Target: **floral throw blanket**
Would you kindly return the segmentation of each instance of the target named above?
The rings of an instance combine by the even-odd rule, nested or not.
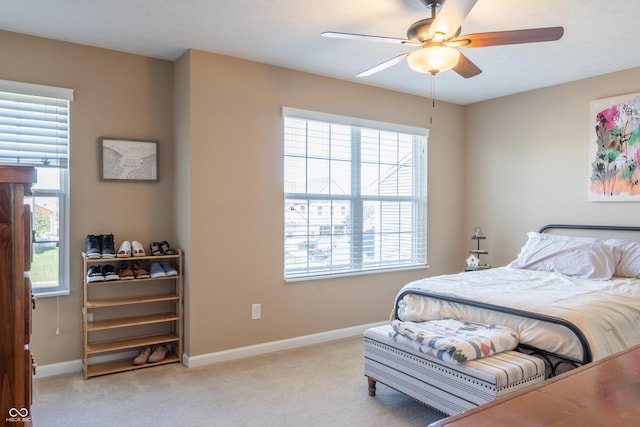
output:
[[[449,363],[456,364],[470,360],[486,357],[496,353],[514,349],[518,343],[518,337],[515,331],[507,327],[488,324],[483,324],[453,319],[443,319],[427,321],[419,323],[394,320],[390,323],[393,329],[390,336],[393,340],[404,346]]]

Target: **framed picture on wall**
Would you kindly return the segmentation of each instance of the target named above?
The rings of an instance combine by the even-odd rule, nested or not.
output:
[[[100,179],[104,181],[158,181],[158,141],[139,140],[131,139],[123,139],[104,137],[99,137],[99,144],[100,166]]]
[[[640,170],[638,166],[640,159],[640,92],[626,95],[619,96],[592,101],[590,107],[590,160],[591,164],[589,188],[589,201],[640,201]]]

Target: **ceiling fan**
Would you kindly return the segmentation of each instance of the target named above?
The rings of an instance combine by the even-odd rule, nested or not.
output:
[[[464,78],[474,77],[483,71],[461,52],[458,48],[472,48],[559,40],[563,35],[564,31],[563,27],[553,27],[467,34],[460,36],[462,23],[478,0],[421,0],[431,11],[431,17],[414,22],[407,30],[407,39],[337,32],[323,32],[321,36],[344,39],[374,41],[414,46],[418,49],[397,56],[359,73],[357,77],[369,76],[399,63],[406,58],[410,67],[418,72],[434,74],[451,69]]]

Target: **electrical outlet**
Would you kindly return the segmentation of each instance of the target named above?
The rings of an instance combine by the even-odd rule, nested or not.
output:
[[[87,321],[89,322],[93,322],[93,313],[89,312],[87,315]]]
[[[261,304],[252,304],[252,320],[260,319],[261,317]]]

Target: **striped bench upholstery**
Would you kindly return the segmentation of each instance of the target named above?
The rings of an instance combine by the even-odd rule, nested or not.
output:
[[[545,377],[545,365],[542,359],[514,351],[501,352],[488,357],[472,360],[459,365],[449,364],[424,354],[402,346],[389,337],[389,333],[393,331],[390,325],[367,329],[364,334],[364,363],[365,375],[371,380],[384,384],[449,415],[457,414],[512,392],[543,381]]]

